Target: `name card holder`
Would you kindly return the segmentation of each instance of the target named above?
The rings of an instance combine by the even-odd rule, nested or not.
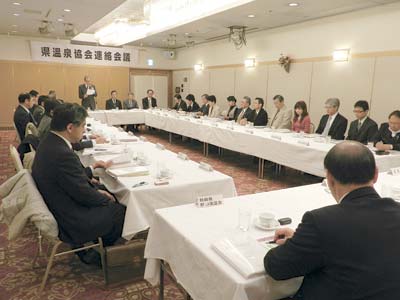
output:
[[[188,117],[186,117],[185,120],[190,122],[192,120]]]
[[[211,172],[213,171],[213,167],[210,165],[204,162],[200,162],[199,164],[199,168],[200,168],[207,171]]]
[[[227,129],[234,131],[235,129],[235,128],[232,124],[231,126],[227,126]]]
[[[391,168],[388,172],[388,174],[395,176],[399,176],[400,174],[400,167],[395,167],[397,168]]]
[[[183,160],[188,160],[188,156],[184,153],[180,152],[178,152],[177,157]]]
[[[161,150],[165,150],[165,146],[163,144],[159,143],[158,144],[157,142],[156,147]]]
[[[196,198],[196,203],[195,203],[197,207],[201,208],[219,205],[222,205],[223,203],[223,198],[221,194],[216,195],[202,196]]]
[[[219,127],[218,122],[217,124],[216,122],[212,124],[214,127]]]
[[[250,134],[254,134],[254,131],[251,129],[246,129],[245,131]]]
[[[141,136],[139,137],[140,141],[145,142],[147,142],[147,138],[143,136]]]
[[[272,134],[271,137],[272,138],[278,140],[282,140],[282,137],[279,135]]]
[[[164,113],[165,118],[166,117],[169,117],[169,114],[168,113]]]
[[[306,146],[310,146],[310,142],[308,141],[302,140],[298,140],[298,144],[301,144]]]
[[[201,120],[197,120],[197,123],[202,124],[204,122]]]

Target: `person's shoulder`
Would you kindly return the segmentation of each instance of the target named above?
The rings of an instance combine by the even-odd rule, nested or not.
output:
[[[346,118],[341,114],[339,112],[337,116],[344,121],[347,121],[347,118]]]
[[[380,129],[388,129],[389,128],[389,124],[386,122],[382,123],[381,122]]]
[[[371,125],[369,126],[375,126],[376,125],[377,127],[377,124],[374,120],[369,117],[367,117],[366,121],[369,122],[367,123]]]

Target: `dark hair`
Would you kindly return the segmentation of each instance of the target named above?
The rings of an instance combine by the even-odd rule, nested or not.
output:
[[[150,91],[153,92],[154,92],[153,89],[148,89],[146,93],[148,94]]]
[[[363,109],[363,111],[365,111],[369,110],[369,105],[367,101],[363,100],[361,100],[357,101],[354,105],[354,107],[358,107]]]
[[[284,97],[280,95],[275,95],[273,98],[273,100],[279,100],[279,102],[283,102],[284,101]]]
[[[36,90],[32,90],[28,93],[33,97],[37,97],[39,94]]]
[[[194,102],[195,102],[195,98],[193,94],[189,94],[186,96],[186,100],[188,100]]]
[[[228,96],[227,99],[228,102],[235,102],[236,104],[237,101],[235,97],[233,96]]]
[[[50,89],[49,94],[53,94],[54,93],[55,94],[56,93],[55,90],[51,90]]]
[[[208,97],[207,95],[207,100],[212,102],[216,103],[216,99],[215,95],[209,95]]]
[[[303,101],[297,101],[294,107],[294,121],[298,120],[300,116],[302,120],[305,116],[308,116],[307,106],[305,102]],[[301,116],[298,115],[296,111],[297,108],[299,108],[303,111]]]
[[[392,116],[397,116],[395,117],[400,118],[400,111],[398,110],[393,111],[389,116],[389,120]]]
[[[59,105],[54,109],[51,123],[50,128],[55,131],[65,131],[68,125],[72,123],[76,126],[81,125],[85,120],[88,114],[85,108],[77,104],[68,103]]]
[[[204,94],[200,97],[203,97],[207,99],[208,98],[208,94]]]
[[[175,94],[174,97],[175,98],[181,100],[179,99],[183,99],[182,98],[180,94]]]
[[[262,98],[258,97],[256,97],[255,100],[258,101],[259,105],[260,103],[263,108],[264,105],[264,100]]]
[[[111,96],[114,92],[117,93],[117,91],[116,90],[112,90],[110,94]]]
[[[366,147],[360,143],[355,141],[346,141],[334,146],[326,155],[324,161],[324,167],[336,180],[342,184],[362,184],[367,183],[373,179],[375,175],[376,166],[373,153]]]
[[[29,93],[21,93],[20,95],[19,93],[18,99],[19,103],[24,103],[26,99],[27,100],[30,100],[31,96]]]
[[[248,104],[251,105],[251,98],[248,96],[244,96],[243,99],[245,99]]]
[[[61,104],[56,100],[47,99],[44,103],[45,115],[46,113],[49,117],[50,116],[50,112],[55,110],[54,109]]]
[[[43,105],[41,104],[49,99],[50,98],[46,95],[40,95],[38,99],[38,105]]]

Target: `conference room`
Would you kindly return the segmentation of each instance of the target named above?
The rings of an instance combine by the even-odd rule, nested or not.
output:
[[[231,300],[362,300],[392,300],[400,298],[400,266],[396,262],[400,247],[396,237],[400,232],[400,84],[400,41],[395,38],[400,24],[400,0],[295,0],[107,0],[3,0],[0,25],[0,88],[3,94],[0,120],[0,299],[44,299],[153,300],[158,299]]]

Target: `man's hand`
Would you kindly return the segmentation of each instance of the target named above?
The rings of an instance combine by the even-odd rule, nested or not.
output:
[[[240,120],[239,124],[242,125],[246,125],[247,124],[247,120],[248,119],[244,118]]]
[[[375,144],[376,149],[377,149],[381,151],[385,151],[392,150],[392,145],[388,144],[384,144],[383,142],[379,142]]]
[[[295,231],[290,228],[279,228],[281,229],[277,229],[275,233],[274,240],[277,243],[275,244],[281,245],[285,243],[287,239],[291,238],[294,234]]]
[[[111,160],[106,162],[99,160],[101,161],[96,161],[93,165],[92,167],[95,169],[99,168],[103,168],[105,169],[109,168],[112,164],[112,161]]]
[[[95,138],[96,144],[103,144],[107,143],[107,140],[103,137],[100,136]]]
[[[104,190],[98,190],[98,192],[106,196],[110,201],[115,202],[115,198],[108,192]]]

